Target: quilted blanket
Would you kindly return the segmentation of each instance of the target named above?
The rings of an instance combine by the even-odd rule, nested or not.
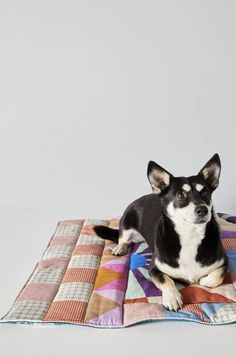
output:
[[[114,244],[110,241],[106,241],[96,236],[92,228],[96,224],[103,224],[114,228],[118,226],[118,219],[104,220],[74,220],[60,221],[41,259],[37,264],[33,272],[17,297],[11,309],[0,321],[4,323],[8,322],[33,323],[66,323],[108,328],[117,328],[129,326],[136,323],[153,320],[184,320],[197,322],[205,324],[223,324],[236,322],[236,218],[225,214],[219,214],[219,218],[222,242],[229,259],[229,271],[222,285],[212,289],[197,285],[187,285],[175,283],[183,296],[184,304],[180,311],[174,312],[167,310],[162,304],[162,293],[150,280],[148,273],[148,266],[152,255],[145,242],[133,244],[125,256],[118,257],[111,254]]]

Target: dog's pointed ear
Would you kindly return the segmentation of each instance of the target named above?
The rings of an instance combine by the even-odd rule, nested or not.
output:
[[[212,156],[212,157],[204,166],[199,172],[198,175],[202,176],[207,182],[213,191],[214,190],[218,187],[219,183],[219,179],[221,171],[221,164],[219,155],[217,153]]]
[[[169,187],[171,180],[173,176],[167,171],[153,161],[149,161],[147,171],[147,175],[153,191],[154,193],[159,194]]]

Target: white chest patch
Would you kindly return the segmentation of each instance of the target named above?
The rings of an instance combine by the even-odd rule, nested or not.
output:
[[[179,279],[183,279],[191,283],[197,283],[201,277],[208,275],[212,271],[219,267],[223,264],[223,259],[214,263],[213,265],[209,266],[202,267],[200,263],[195,260],[199,246],[204,237],[205,231],[205,224],[192,225],[190,224],[183,224],[179,225],[175,225],[175,231],[180,235],[180,240],[181,248],[178,261],[179,265],[179,268],[174,268],[165,263],[160,262],[156,257],[155,263],[159,270],[173,278]]]

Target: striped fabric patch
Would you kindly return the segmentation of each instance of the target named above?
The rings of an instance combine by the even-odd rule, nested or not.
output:
[[[62,283],[73,282],[80,280],[80,282],[90,283],[91,281],[95,281],[95,279],[97,275],[97,269],[95,269],[89,268],[91,269],[83,268],[68,268],[66,274],[63,279],[62,282]]]
[[[93,285],[90,283],[74,282],[70,282],[72,283],[62,283],[54,300],[55,301],[64,301],[68,300],[88,302],[93,288]]]

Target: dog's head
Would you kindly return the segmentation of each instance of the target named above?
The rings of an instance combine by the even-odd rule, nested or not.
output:
[[[147,174],[149,180],[153,191],[155,193],[161,198],[165,212],[174,222],[197,224],[205,223],[211,220],[212,210],[212,193],[218,186],[221,169],[221,165],[219,155],[215,154],[204,166],[197,175],[188,177],[176,177],[151,160],[148,165]]]

